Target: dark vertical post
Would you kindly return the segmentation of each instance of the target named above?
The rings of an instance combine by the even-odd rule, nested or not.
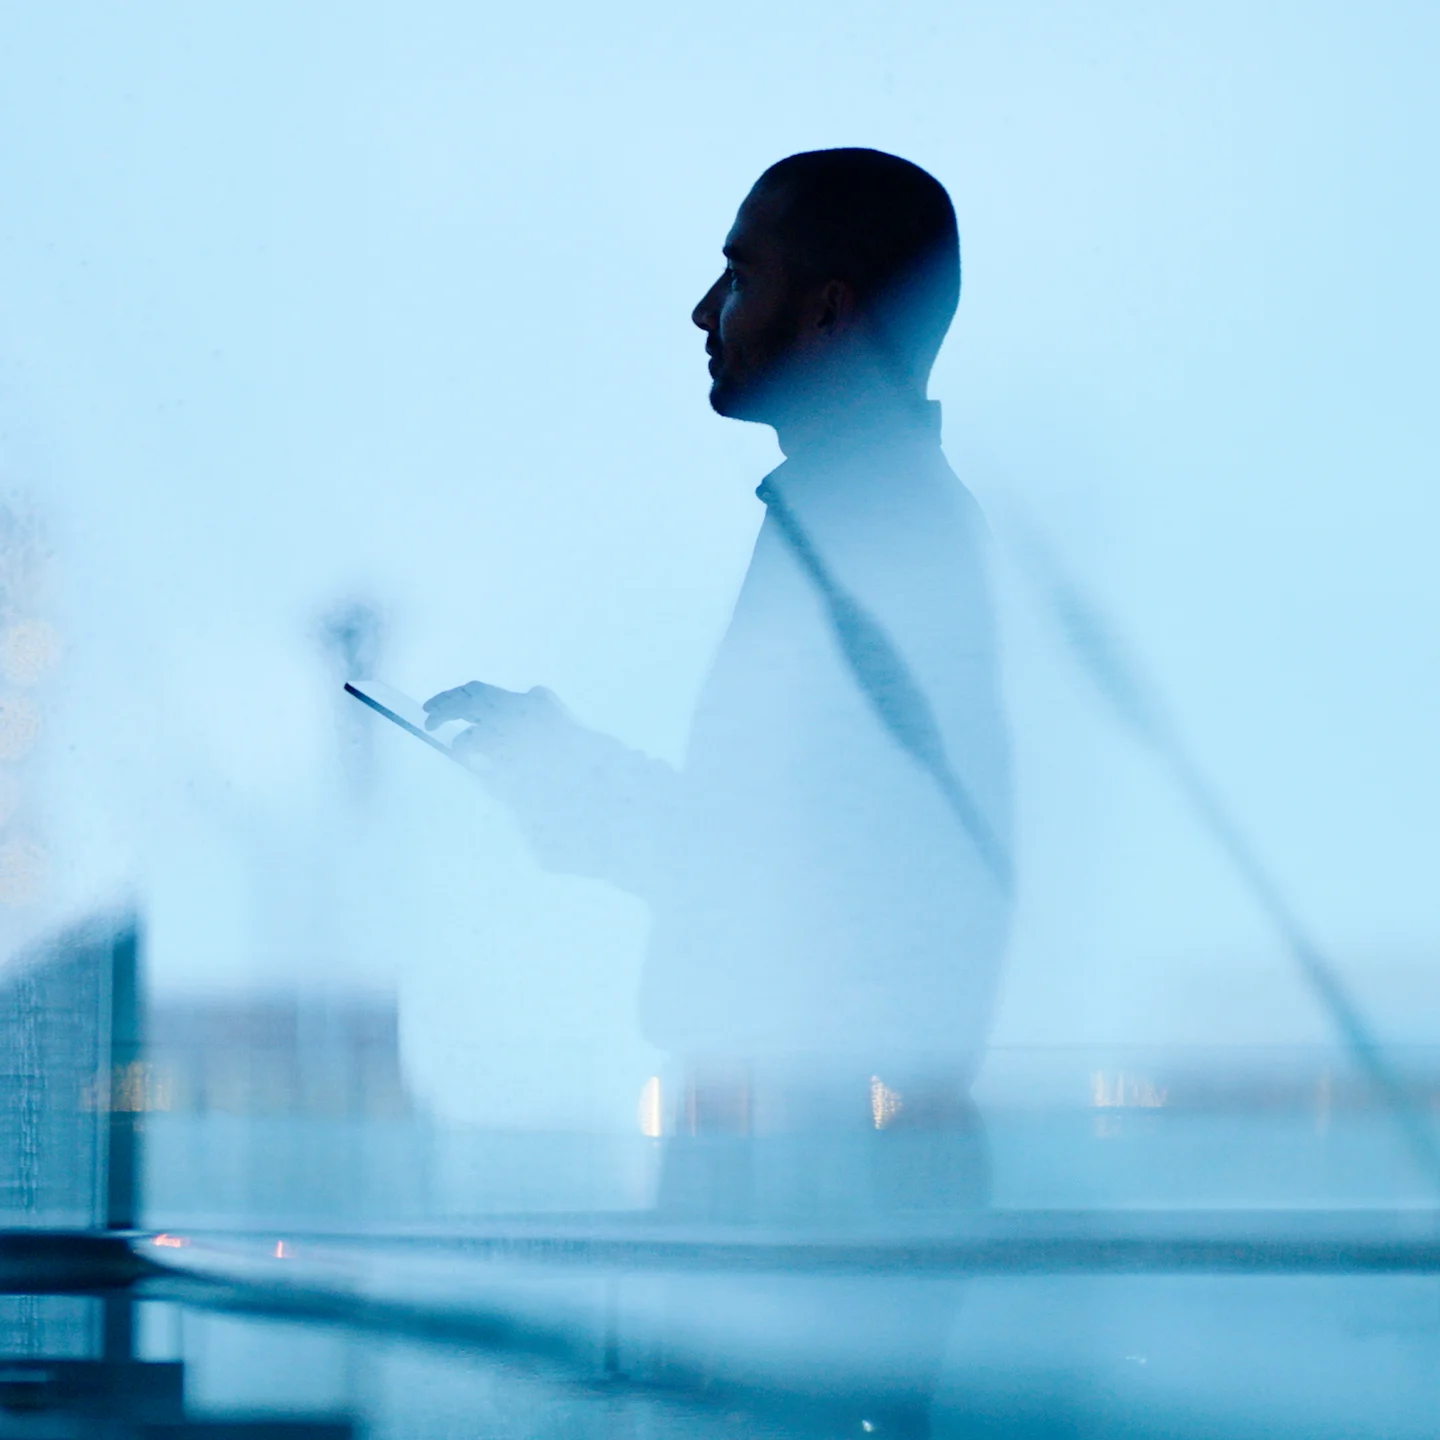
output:
[[[140,938],[138,920],[134,916],[124,918],[110,939],[109,1032],[109,1101],[106,1138],[105,1229],[130,1230],[139,1226],[141,1203],[141,1135],[149,1088],[144,1062],[144,1032],[139,969]],[[103,1354],[106,1361],[128,1361],[134,1358],[134,1303],[125,1295],[111,1295],[103,1300]]]
[[[139,937],[137,921],[129,917],[111,940],[110,1029],[110,1101],[108,1115],[105,1220],[106,1229],[134,1229],[139,1225],[140,1199],[140,1134],[148,1087],[143,1064],[143,1028],[139,984]]]

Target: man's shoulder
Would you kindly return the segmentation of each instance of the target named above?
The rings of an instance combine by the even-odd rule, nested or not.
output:
[[[931,458],[929,469],[937,489],[955,509],[958,515],[965,523],[977,525],[983,529],[986,525],[982,507],[974,493],[964,482],[942,450],[937,449]]]
[[[876,490],[872,498],[877,528],[876,536],[913,553],[942,555],[986,549],[989,544],[989,526],[979,501],[957,474],[939,448],[896,471],[890,484]]]
[[[937,443],[873,450],[827,469],[786,465],[765,478],[758,494],[768,503],[777,498],[836,576],[867,591],[902,591],[968,588],[984,576],[990,533],[980,504],[951,467]]]

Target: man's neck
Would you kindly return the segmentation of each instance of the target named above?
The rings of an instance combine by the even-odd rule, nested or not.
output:
[[[773,422],[780,448],[788,460],[800,460],[859,445],[868,445],[894,437],[938,434],[938,406],[916,390],[868,389],[861,392],[835,392],[794,410]]]

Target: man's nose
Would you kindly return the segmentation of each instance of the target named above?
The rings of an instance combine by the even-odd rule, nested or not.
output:
[[[718,322],[718,295],[724,278],[722,274],[705,294],[692,312],[692,321],[697,327],[709,332],[717,328]]]

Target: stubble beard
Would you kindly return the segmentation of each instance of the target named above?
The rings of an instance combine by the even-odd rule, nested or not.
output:
[[[745,376],[737,380],[723,364],[720,373],[712,379],[709,396],[711,408],[720,416],[759,423],[773,423],[775,416],[783,410],[786,395],[795,388],[795,377],[789,362],[797,339],[798,319],[787,314],[761,338]]]

